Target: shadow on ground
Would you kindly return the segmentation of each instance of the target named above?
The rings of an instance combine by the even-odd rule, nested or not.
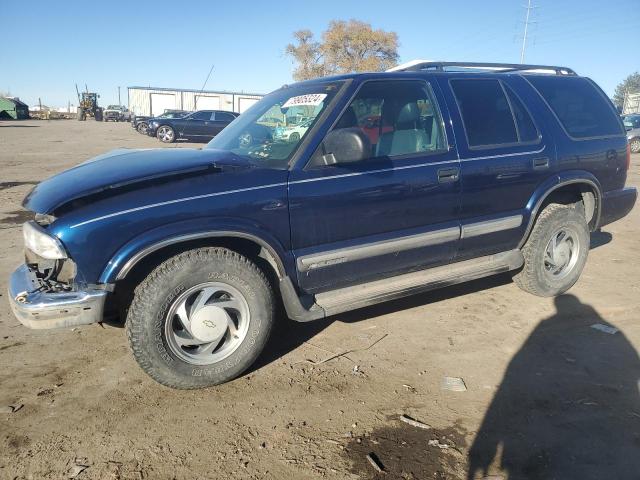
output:
[[[498,466],[511,479],[640,479],[640,399],[639,394],[640,364],[637,352],[621,331],[611,334],[590,328],[594,323],[612,327],[593,308],[572,295],[565,295],[555,299],[556,314],[540,323],[511,361],[497,393],[492,401],[469,453],[469,478],[480,478]]]
[[[464,429],[459,424],[443,430],[421,430],[390,418],[388,426],[373,431],[365,438],[355,439],[346,446],[344,454],[351,464],[351,472],[362,478],[413,479],[433,478],[535,480],[561,479],[565,480],[640,479],[640,398],[639,394],[640,362],[637,353],[621,331],[611,334],[590,327],[595,324],[613,327],[594,310],[572,295],[563,295],[555,300],[556,314],[540,322],[519,351],[512,359],[467,455]],[[374,454],[385,471],[378,474],[366,458],[367,453]]]

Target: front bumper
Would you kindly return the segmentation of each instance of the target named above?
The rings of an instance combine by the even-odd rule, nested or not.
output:
[[[637,197],[637,190],[633,187],[629,187],[618,190],[609,191],[604,193],[602,201],[602,210],[600,218],[600,227],[611,223],[627,215],[632,209],[635,204]]]
[[[94,323],[102,321],[106,297],[108,293],[106,290],[91,289],[76,291],[53,292],[44,290],[33,271],[23,264],[14,271],[10,278],[9,285],[9,300],[14,314],[23,325],[33,329],[65,328]]]

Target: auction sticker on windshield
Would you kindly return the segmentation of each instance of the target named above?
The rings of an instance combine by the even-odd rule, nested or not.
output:
[[[317,106],[321,104],[327,96],[327,94],[321,93],[316,94],[310,94],[295,96],[288,99],[282,106],[282,108],[292,107],[297,106]]]

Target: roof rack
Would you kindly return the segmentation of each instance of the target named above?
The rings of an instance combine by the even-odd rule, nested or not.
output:
[[[552,72],[558,75],[564,75],[573,76],[577,75],[575,71],[567,67],[542,65],[517,64],[501,63],[456,62],[446,62],[424,61],[414,60],[388,70],[386,71],[418,71],[427,70],[444,71],[449,68],[455,68],[489,70],[502,73],[523,71],[536,72]]]

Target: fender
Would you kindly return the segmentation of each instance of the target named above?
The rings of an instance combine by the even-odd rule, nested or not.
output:
[[[568,170],[560,173],[549,178],[539,185],[527,204],[525,209],[528,214],[527,226],[524,234],[517,248],[522,248],[528,237],[533,226],[538,213],[545,200],[554,191],[567,185],[576,184],[582,184],[587,186],[594,191],[595,203],[593,229],[597,229],[600,222],[600,218],[602,197],[602,190],[599,182],[595,176],[588,171],[580,170]]]
[[[136,264],[148,255],[167,246],[197,239],[227,237],[249,239],[264,248],[275,267],[279,278],[286,276],[288,271],[285,265],[288,258],[284,248],[278,240],[258,225],[247,222],[240,222],[236,219],[206,218],[198,218],[185,221],[168,224],[142,233],[130,240],[116,251],[109,261],[99,277],[99,283],[109,284],[124,278]]]

